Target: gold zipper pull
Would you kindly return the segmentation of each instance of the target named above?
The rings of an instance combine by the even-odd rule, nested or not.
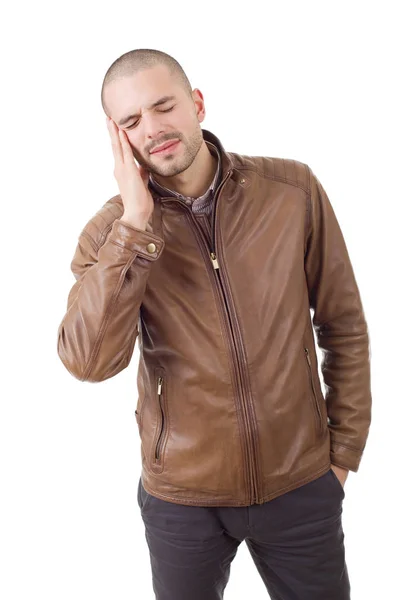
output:
[[[211,258],[213,265],[214,269],[219,269],[219,265],[215,254],[214,252],[211,252]]]
[[[158,388],[157,392],[159,396],[160,395],[162,390],[162,382],[163,380],[161,376],[159,376],[158,379]]]

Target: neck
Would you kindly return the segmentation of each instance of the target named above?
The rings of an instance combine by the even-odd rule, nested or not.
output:
[[[209,187],[215,175],[218,163],[217,158],[212,154],[204,140],[193,163],[183,172],[171,177],[163,177],[157,174],[152,175],[153,179],[161,185],[188,197],[197,198],[205,193]]]

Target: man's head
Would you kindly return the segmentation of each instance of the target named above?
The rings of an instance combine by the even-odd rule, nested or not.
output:
[[[204,142],[200,124],[206,115],[202,93],[197,89],[192,91],[190,83],[182,68],[176,60],[164,52],[148,49],[136,49],[121,56],[110,66],[104,78],[101,94],[101,100],[104,111],[126,133],[136,160],[149,171],[164,177],[172,177],[184,171],[192,164]],[[152,152],[158,145],[174,140],[180,140],[176,145],[160,153]]]

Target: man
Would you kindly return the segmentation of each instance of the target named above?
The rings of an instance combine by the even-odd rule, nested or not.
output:
[[[345,480],[349,470],[358,470],[370,427],[371,409],[369,339],[360,296],[342,233],[327,195],[311,168],[299,161],[227,152],[216,135],[199,127],[205,116],[204,98],[199,89],[193,89],[177,60],[157,50],[139,49],[124,54],[111,65],[103,81],[102,102],[112,143],[119,194],[107,201],[82,229],[71,267],[76,279],[58,333],[58,353],[66,368],[81,381],[101,382],[128,367],[137,338],[140,350],[136,415],[141,444],[142,470],[137,497],[145,525],[156,597],[160,600],[210,600],[222,598],[238,546],[244,539],[271,598],[278,600],[343,600],[351,597],[341,519]],[[325,358],[321,366],[327,395],[321,391],[314,333]]]

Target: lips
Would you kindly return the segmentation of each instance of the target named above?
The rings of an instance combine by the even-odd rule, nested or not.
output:
[[[150,153],[152,154],[155,153],[160,152],[168,148],[173,146],[179,142],[179,141],[180,140],[176,139],[171,141],[171,140],[164,143],[159,146],[155,147]]]

